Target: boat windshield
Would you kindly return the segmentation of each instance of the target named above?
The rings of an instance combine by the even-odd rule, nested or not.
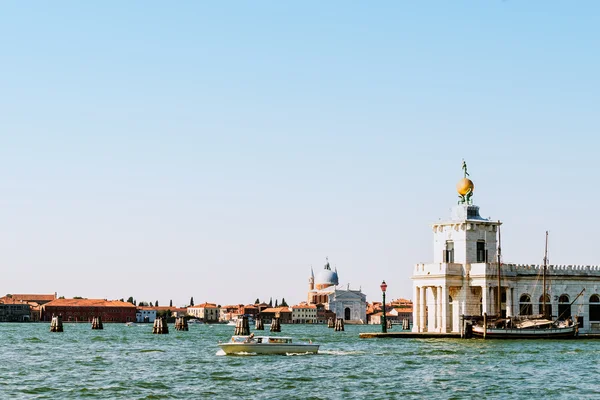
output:
[[[291,338],[269,338],[269,343],[290,343],[292,342]]]

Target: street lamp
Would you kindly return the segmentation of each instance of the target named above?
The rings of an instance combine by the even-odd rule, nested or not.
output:
[[[384,280],[380,286],[380,287],[382,291],[383,298],[382,309],[383,310],[382,315],[382,333],[387,333],[386,315],[385,302],[385,295],[387,287],[387,285],[385,281]]]

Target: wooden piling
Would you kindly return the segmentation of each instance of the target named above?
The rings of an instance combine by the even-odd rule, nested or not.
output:
[[[63,326],[62,317],[61,315],[55,316],[53,315],[51,322],[50,331],[53,332],[63,332]]]
[[[328,320],[328,328],[334,328],[335,326],[335,325],[334,321],[332,317],[331,316]]]
[[[270,329],[271,332],[281,332],[281,328],[279,318],[273,318]]]
[[[256,321],[255,322],[255,330],[264,330],[264,324],[262,320],[262,319],[257,317]]]
[[[186,318],[182,317],[178,317],[177,319],[176,317],[175,328],[178,331],[188,331],[189,329],[188,322]]]
[[[386,326],[387,330],[391,330],[392,328],[392,321],[389,319],[387,319],[386,322]]]
[[[157,317],[154,322],[153,329],[153,334],[167,334],[169,333],[168,329],[168,325],[166,319],[166,317],[162,316],[164,317]]]
[[[337,318],[336,321],[334,329],[334,331],[343,331],[345,330],[344,325],[344,319],[342,318]]]
[[[410,326],[410,320],[408,318],[404,318],[402,322],[402,329],[407,331],[411,329]]]
[[[244,316],[240,318],[237,319],[235,328],[234,335],[239,335],[246,336],[250,334],[250,331],[248,317]]]
[[[100,316],[98,316],[92,318],[92,322],[91,329],[94,330],[103,330],[103,325],[102,320]]]

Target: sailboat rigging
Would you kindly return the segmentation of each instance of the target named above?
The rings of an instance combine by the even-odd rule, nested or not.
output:
[[[502,318],[501,301],[501,251],[500,228],[498,231],[497,267],[498,271],[497,314],[496,318],[488,319],[484,313],[483,324],[479,320],[472,328],[472,335],[487,338],[521,339],[526,338],[574,338],[578,333],[578,324],[569,319],[564,322],[552,319],[548,312],[547,301],[547,279],[546,279],[548,260],[548,233],[546,230],[546,236],[543,269],[543,279],[542,312],[541,318],[527,317],[520,317],[514,318],[509,316]],[[584,293],[584,288],[575,299],[572,304]]]

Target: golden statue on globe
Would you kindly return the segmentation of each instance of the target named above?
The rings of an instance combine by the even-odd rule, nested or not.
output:
[[[457,191],[459,195],[459,199],[458,204],[472,204],[472,198],[474,187],[474,183],[468,178],[469,174],[467,171],[467,166],[465,161],[463,158],[462,162],[462,166],[464,177],[457,184]]]

